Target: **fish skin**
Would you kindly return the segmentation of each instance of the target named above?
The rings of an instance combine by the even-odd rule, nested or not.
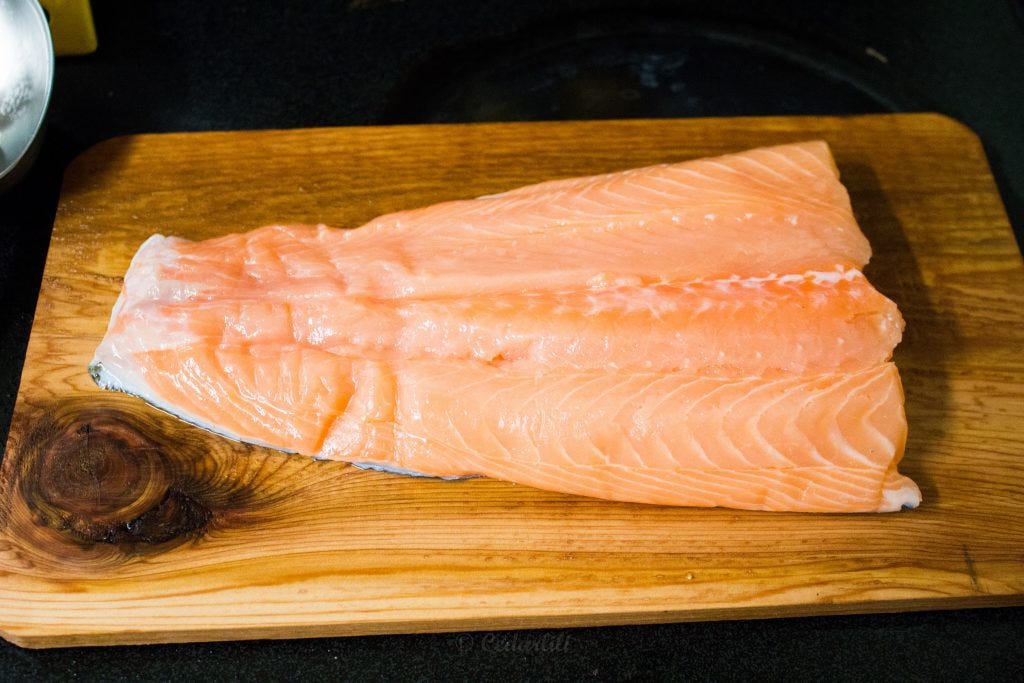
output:
[[[891,355],[904,327],[897,307],[870,285],[859,270],[871,257],[826,144],[810,142],[591,177],[549,181],[495,195],[384,215],[353,231],[316,226],[273,226],[199,242],[154,235],[137,252],[90,370],[100,387],[123,390],[218,434],[282,450],[392,471],[450,478],[484,475],[568,493],[632,502],[815,512],[890,511],[919,504],[920,490],[896,471],[907,439],[902,389]]]

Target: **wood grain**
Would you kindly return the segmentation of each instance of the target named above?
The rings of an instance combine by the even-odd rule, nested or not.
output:
[[[67,171],[0,481],[0,628],[7,640],[32,647],[676,621],[1017,604],[1024,602],[1024,377],[1024,270],[981,147],[970,130],[935,114],[841,118],[761,118],[396,127],[129,136],[107,141],[78,158]],[[490,480],[447,482],[394,476],[272,452],[211,436],[126,396],[97,390],[86,371],[135,248],[153,231],[199,239],[280,221],[355,226],[383,212],[493,192],[544,179],[601,172],[819,137],[831,143],[859,219],[876,252],[867,274],[902,310],[909,326],[896,356],[904,381],[911,434],[902,469],[921,485],[925,503],[915,511],[884,515],[804,515],[618,504],[550,493]]]

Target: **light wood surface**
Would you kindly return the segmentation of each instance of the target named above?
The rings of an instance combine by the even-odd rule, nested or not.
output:
[[[889,115],[846,118],[765,118],[398,127],[155,135],[115,138],[84,153],[66,175],[0,481],[0,631],[8,640],[32,647],[656,622],[1022,604],[1024,595],[1024,270],[979,141],[961,125],[937,115]],[[352,227],[387,211],[494,192],[545,179],[609,171],[814,137],[831,143],[861,225],[876,250],[867,274],[880,290],[898,302],[908,329],[896,356],[905,387],[911,436],[901,469],[919,483],[925,500],[918,510],[882,515],[813,515],[654,507],[576,498],[490,480],[443,482],[369,472],[238,444],[192,428],[128,396],[98,390],[86,372],[132,254],[153,231],[199,239],[281,221]]]

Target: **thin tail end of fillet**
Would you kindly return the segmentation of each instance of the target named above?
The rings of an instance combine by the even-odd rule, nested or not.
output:
[[[918,485],[908,477],[900,474],[893,465],[887,475],[882,488],[882,503],[876,512],[896,512],[902,510],[908,510],[917,508],[923,499]]]

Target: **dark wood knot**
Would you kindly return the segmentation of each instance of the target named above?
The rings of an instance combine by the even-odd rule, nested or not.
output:
[[[200,532],[212,518],[211,508],[196,494],[194,482],[178,458],[169,456],[166,447],[148,437],[128,419],[118,413],[83,412],[70,419],[58,420],[45,430],[36,430],[29,455],[21,461],[19,492],[39,524],[68,533],[82,542],[119,544],[130,543],[159,544]]]

